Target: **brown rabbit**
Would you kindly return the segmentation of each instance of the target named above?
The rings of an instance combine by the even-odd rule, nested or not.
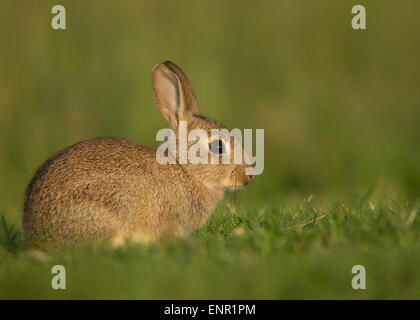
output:
[[[24,205],[23,228],[25,238],[34,245],[44,247],[71,247],[79,243],[98,241],[110,241],[114,245],[122,245],[126,239],[133,241],[151,241],[164,237],[173,237],[187,235],[200,226],[209,216],[227,189],[235,189],[249,183],[252,179],[252,175],[248,175],[245,169],[250,167],[249,163],[233,164],[233,160],[226,164],[162,164],[157,161],[157,147],[146,147],[124,139],[114,138],[97,138],[80,142],[59,151],[38,168],[27,188]],[[152,71],[152,84],[156,103],[162,115],[168,120],[170,128],[175,132],[177,142],[180,121],[186,121],[188,130],[199,128],[203,129],[210,135],[211,129],[224,129],[223,125],[213,120],[200,115],[196,98],[189,82],[184,73],[174,64],[169,61],[155,65]],[[234,150],[228,147],[234,142],[221,139],[216,142],[220,148],[215,151],[223,154],[223,148]],[[213,143],[207,146],[209,157],[214,152]],[[241,145],[243,156],[247,156]]]

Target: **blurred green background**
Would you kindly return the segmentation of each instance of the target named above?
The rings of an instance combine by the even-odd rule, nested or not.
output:
[[[169,59],[180,66],[191,80],[204,115],[214,118],[231,128],[265,129],[265,171],[242,194],[242,203],[254,206],[293,201],[312,194],[319,203],[348,201],[373,188],[373,197],[404,202],[418,200],[420,187],[420,80],[420,1],[349,1],[345,0],[295,1],[98,1],[28,1],[2,0],[0,15],[0,212],[11,222],[19,225],[25,188],[36,168],[54,152],[77,141],[98,136],[115,136],[127,138],[141,144],[154,145],[156,132],[167,125],[155,106],[150,83],[152,65]],[[359,2],[367,7],[367,30],[356,31],[351,28],[351,7]],[[63,4],[67,11],[67,30],[57,32],[51,28],[51,9],[54,4]]]

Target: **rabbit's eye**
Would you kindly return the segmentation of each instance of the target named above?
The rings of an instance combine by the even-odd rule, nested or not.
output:
[[[222,140],[213,140],[209,145],[210,151],[211,149],[212,153],[219,154],[225,153],[225,148],[224,144]]]

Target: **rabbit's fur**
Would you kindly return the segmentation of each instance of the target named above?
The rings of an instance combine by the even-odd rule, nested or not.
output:
[[[245,173],[246,164],[233,164],[233,160],[228,164],[160,164],[156,158],[157,147],[146,147],[120,138],[96,138],[74,144],[55,154],[39,167],[27,188],[24,205],[23,226],[25,238],[35,246],[69,247],[85,242],[110,241],[115,245],[122,245],[126,239],[134,241],[150,241],[165,237],[174,237],[187,235],[200,226],[209,216],[217,204],[222,198],[226,189],[234,189],[248,184],[253,177]],[[187,121],[188,129],[201,128],[209,133],[212,128],[225,128],[220,123],[200,115],[196,98],[184,73],[174,64],[168,61],[154,66],[152,73],[152,84],[155,97],[159,110],[168,121],[170,128],[177,132],[179,121]]]

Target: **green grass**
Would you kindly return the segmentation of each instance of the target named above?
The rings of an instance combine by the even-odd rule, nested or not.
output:
[[[238,210],[228,202],[220,207],[208,223],[191,237],[170,242],[164,241],[148,245],[127,243],[123,248],[92,247],[81,248],[59,253],[49,253],[47,257],[24,247],[17,249],[7,240],[1,249],[0,280],[1,285],[0,298],[77,298],[158,299],[201,298],[235,299],[352,298],[360,299],[371,298],[399,299],[404,298],[420,298],[420,225],[418,217],[419,204],[407,204],[398,208],[388,202],[380,203],[368,203],[348,208],[342,204],[323,208],[304,201],[291,208],[285,204]],[[57,263],[66,267],[66,290],[56,291],[51,288],[51,267]],[[351,267],[360,264],[366,268],[367,280],[367,290],[353,290],[351,286]]]
[[[0,279],[0,298],[407,298],[420,298],[419,208],[420,194],[420,94],[419,85],[420,63],[420,1],[404,0],[397,4],[380,0],[363,0],[367,13],[367,31],[355,31],[350,28],[352,0],[297,1],[293,0],[243,1],[208,0],[198,1],[81,1],[61,0],[67,11],[67,31],[55,31],[50,28],[52,3],[48,1],[2,0],[0,14],[0,193]],[[155,106],[150,83],[152,65],[169,59],[181,66],[192,82],[203,114],[220,121],[230,128],[265,129],[265,172],[238,194],[228,196],[204,227],[186,239],[147,245],[131,245],[115,250],[97,247],[52,254],[46,257],[29,249],[20,236],[23,197],[26,186],[37,167],[53,153],[80,140],[100,136],[123,137],[145,145],[154,145],[156,132],[167,125]],[[51,266],[62,263],[67,269],[67,290],[58,292],[51,289]],[[354,291],[351,287],[351,266],[361,264],[367,268],[367,291]],[[315,195],[311,202],[303,202],[311,194]]]

